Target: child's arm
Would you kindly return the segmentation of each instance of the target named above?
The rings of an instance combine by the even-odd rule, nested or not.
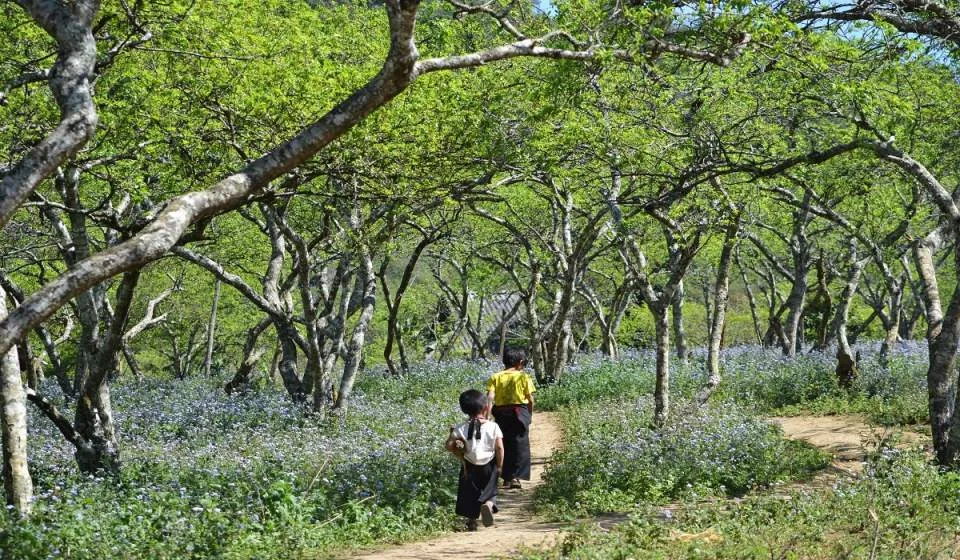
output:
[[[528,402],[527,406],[530,413],[532,415],[534,411],[534,402],[535,404],[534,398],[532,393],[528,391],[527,393],[526,391],[526,397],[528,401]]]
[[[499,436],[496,440],[495,449],[495,459],[498,471],[502,471],[504,459],[504,455],[503,438]]]

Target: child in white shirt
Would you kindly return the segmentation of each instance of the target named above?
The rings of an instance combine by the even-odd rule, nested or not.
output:
[[[452,427],[446,443],[446,449],[461,459],[462,465],[458,486],[456,513],[467,518],[467,530],[473,531],[477,530],[477,519],[481,518],[485,527],[493,525],[493,514],[497,512],[496,499],[498,474],[503,464],[503,435],[498,425],[486,418],[488,411],[488,398],[478,390],[466,390],[459,396],[460,409],[468,416],[468,422]]]

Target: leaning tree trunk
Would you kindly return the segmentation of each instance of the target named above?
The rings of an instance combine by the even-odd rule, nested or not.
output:
[[[32,481],[28,470],[26,397],[21,380],[17,347],[13,346],[0,360],[0,424],[2,432],[2,471],[6,501],[10,505],[21,515],[27,515],[30,511],[33,488]],[[0,319],[7,316],[6,293],[0,286]]]
[[[668,315],[668,303],[661,306],[649,306],[654,316],[656,340],[656,376],[654,396],[654,425],[660,427],[665,424],[669,411],[669,387],[670,383],[669,366],[670,344],[670,327]]]
[[[817,293],[815,299],[815,306],[811,306],[813,312],[817,314],[816,327],[816,338],[813,349],[821,351],[826,349],[828,345],[828,340],[831,336],[830,331],[831,318],[834,302],[829,290],[827,271],[822,250],[820,256],[817,262]]]
[[[754,292],[740,258],[739,249],[736,250],[734,257],[743,282],[751,315],[755,336],[758,344],[764,345],[764,340],[762,332],[760,316],[759,317],[758,306]]]
[[[27,340],[25,340],[18,344],[18,366],[27,383],[28,387],[35,390],[38,388],[43,376],[41,367],[38,359],[34,354]]]
[[[273,323],[269,317],[263,319],[256,325],[248,330],[245,341],[241,361],[233,377],[224,387],[225,393],[230,394],[236,392],[242,392],[249,386],[250,374],[265,352],[264,349],[256,347],[261,334]]]

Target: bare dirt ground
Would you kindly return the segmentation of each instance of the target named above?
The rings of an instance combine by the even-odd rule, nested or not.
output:
[[[882,444],[902,446],[924,445],[929,443],[929,438],[917,433],[896,428],[888,428],[868,425],[864,417],[857,415],[840,415],[836,416],[810,416],[776,417],[768,419],[780,425],[786,438],[803,440],[819,448],[832,454],[834,458],[829,468],[818,477],[830,476],[855,475],[862,471],[867,455],[875,450]]]
[[[509,556],[511,552],[523,547],[533,548],[552,544],[561,534],[564,524],[543,522],[536,519],[532,511],[533,491],[540,484],[546,462],[561,443],[562,432],[556,416],[548,412],[537,412],[531,427],[531,448],[532,464],[531,481],[525,482],[522,490],[501,490],[498,502],[499,510],[492,528],[481,528],[476,532],[460,532],[425,541],[360,554],[352,557],[356,559],[399,560],[459,560],[463,558],[484,558]]]
[[[430,540],[360,553],[350,558],[358,560],[458,560],[462,558],[503,558],[521,548],[539,548],[555,543],[569,524],[543,522],[533,515],[532,492],[541,482],[545,464],[561,443],[561,428],[555,414],[544,412],[536,414],[531,433],[531,448],[533,464],[531,480],[520,490],[502,490],[499,499],[500,510],[494,527],[473,532],[463,532],[446,535]],[[833,416],[802,416],[769,418],[781,426],[786,438],[804,440],[832,454],[834,458],[830,466],[810,480],[781,487],[777,494],[796,488],[818,489],[831,487],[839,478],[855,476],[861,472],[867,455],[882,443],[891,441],[910,446],[928,443],[929,438],[913,432],[869,426],[863,417],[854,415]],[[610,516],[591,520],[605,530],[625,520],[626,516]]]

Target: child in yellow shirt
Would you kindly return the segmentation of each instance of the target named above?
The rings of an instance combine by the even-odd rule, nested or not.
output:
[[[488,397],[493,406],[492,413],[503,433],[504,459],[501,475],[506,485],[513,489],[521,488],[520,480],[529,480],[531,463],[529,436],[529,429],[534,408],[533,394],[536,389],[530,376],[523,371],[527,361],[525,352],[520,349],[507,349],[504,354],[503,362],[506,369],[492,375],[487,383]]]

